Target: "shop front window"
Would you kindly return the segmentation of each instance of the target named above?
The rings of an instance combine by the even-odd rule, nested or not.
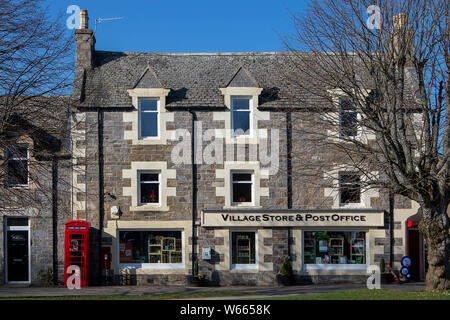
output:
[[[119,231],[119,239],[120,263],[132,263],[165,264],[182,264],[182,231]]]
[[[366,258],[366,232],[356,231],[305,231],[303,244],[304,252],[304,264],[308,265],[364,265],[367,263]]]
[[[232,265],[237,266],[241,265],[245,265],[249,266],[252,265],[256,265],[256,248],[255,244],[256,242],[255,237],[255,232],[232,232]]]

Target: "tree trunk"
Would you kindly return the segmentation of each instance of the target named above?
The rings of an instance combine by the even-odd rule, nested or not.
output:
[[[426,276],[426,290],[434,290],[436,289],[445,290],[450,288],[450,255],[449,218],[447,214],[447,205],[443,205],[435,208],[426,208],[422,207],[423,211],[422,219],[419,225],[419,229],[424,237],[425,239],[428,251],[427,257],[428,261],[428,270]]]

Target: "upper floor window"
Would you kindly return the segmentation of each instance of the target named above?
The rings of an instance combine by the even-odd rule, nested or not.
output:
[[[355,173],[339,173],[339,184],[340,202],[341,204],[356,203],[361,203],[361,183],[360,176]]]
[[[339,114],[340,136],[343,137],[353,137],[357,136],[358,127],[357,126],[357,112],[356,108],[349,99],[339,99]]]
[[[159,137],[159,100],[152,98],[139,98],[139,129],[140,139],[148,139],[155,138]]]
[[[232,133],[233,137],[246,136],[251,136],[251,128],[252,124],[251,117],[251,103],[252,99],[244,97],[235,97],[231,99],[231,119]]]
[[[28,146],[24,145],[9,146],[5,151],[6,165],[7,180],[6,181],[8,186],[28,186],[29,180],[28,182],[29,175],[28,177],[29,155]]]
[[[139,197],[140,205],[156,204],[160,204],[160,174],[152,172],[138,172],[139,180]]]
[[[247,204],[251,204],[253,201],[252,193],[253,195],[253,174],[248,172],[231,172],[232,194],[232,204],[234,205]]]

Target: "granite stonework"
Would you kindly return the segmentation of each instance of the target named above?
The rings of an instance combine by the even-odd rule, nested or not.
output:
[[[304,137],[301,130],[314,130],[314,118],[317,114],[303,110],[301,101],[307,94],[295,92],[295,88],[282,77],[282,68],[289,68],[283,56],[276,53],[204,54],[156,54],[95,51],[95,39],[81,38],[86,33],[79,33],[80,43],[76,50],[93,50],[80,56],[73,95],[79,102],[72,110],[83,117],[84,135],[74,147],[74,152],[83,155],[79,160],[81,171],[77,173],[77,182],[85,188],[74,195],[81,209],[76,210],[75,218],[89,221],[91,228],[91,284],[103,283],[99,258],[100,246],[106,246],[117,252],[117,232],[120,224],[139,229],[139,225],[158,225],[160,229],[169,229],[176,223],[185,225],[184,231],[189,233],[195,216],[195,233],[184,240],[190,251],[185,258],[185,270],[175,271],[119,269],[115,259],[113,282],[117,284],[148,285],[181,285],[187,283],[187,276],[191,275],[193,259],[201,257],[201,248],[211,248],[211,260],[199,260],[199,273],[206,275],[212,285],[274,285],[284,259],[289,255],[294,263],[301,262],[302,257],[294,255],[292,248],[303,244],[288,228],[261,228],[264,271],[255,272],[232,270],[224,264],[229,258],[227,228],[203,228],[200,219],[203,209],[224,209],[226,200],[217,190],[225,188],[225,179],[217,176],[218,169],[223,171],[226,164],[222,162],[211,164],[203,162],[177,164],[171,156],[177,141],[168,139],[165,144],[140,143],[126,137],[135,125],[129,120],[131,113],[136,111],[127,90],[153,88],[158,84],[169,90],[164,112],[173,114],[173,120],[165,123],[164,132],[185,128],[191,135],[193,121],[201,125],[202,134],[211,129],[227,129],[219,113],[230,112],[219,89],[231,84],[237,88],[252,87],[262,88],[257,107],[259,111],[269,112],[270,119],[256,119],[259,129],[266,129],[268,138],[275,129],[279,139],[277,171],[259,180],[261,190],[268,187],[268,194],[258,195],[261,209],[333,209],[335,200],[325,192],[332,182],[315,173],[312,167],[309,173],[304,164],[316,157],[323,162],[333,162],[333,155]],[[132,197],[123,192],[133,187],[131,178],[123,176],[136,163],[164,162],[169,170],[176,170],[176,178],[167,178],[167,188],[175,188],[175,194],[167,196],[168,210],[144,210],[132,206]],[[387,193],[380,191],[378,195],[369,199],[371,209],[384,209],[384,225],[373,229],[374,237],[372,250],[375,264],[383,257],[388,261],[391,253],[389,238],[389,201]],[[305,274],[300,270],[295,270],[297,283],[342,282],[365,281],[367,277],[362,275],[331,274],[325,275]],[[397,218],[394,211],[394,246],[404,248],[405,244],[403,233],[405,214]],[[251,146],[247,143],[241,148],[236,148],[233,156],[225,161],[235,161],[243,157],[249,161]],[[394,210],[412,210],[412,203],[408,200],[396,195]],[[121,208],[120,220],[112,216],[110,212],[113,205]],[[394,258],[397,262],[401,254],[395,252]],[[190,141],[186,141],[188,150],[192,152]],[[227,147],[224,143],[222,152],[226,155]],[[203,149],[210,142],[203,141]],[[108,234],[102,233],[108,225]]]

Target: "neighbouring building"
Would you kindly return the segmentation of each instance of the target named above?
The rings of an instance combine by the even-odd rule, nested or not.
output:
[[[417,204],[399,196],[392,197],[379,191],[359,192],[358,177],[352,172],[336,172],[333,186],[312,192],[306,180],[293,174],[301,168],[301,160],[292,156],[292,150],[308,150],[307,156],[314,156],[314,146],[305,147],[305,143],[293,127],[291,115],[302,111],[302,99],[308,98],[281,75],[289,65],[283,53],[140,53],[96,51],[94,33],[88,27],[86,11],[82,11],[82,27],[76,30],[76,77],[72,98],[77,101],[71,115],[73,146],[73,194],[71,200],[71,219],[88,221],[91,226],[91,284],[101,283],[105,276],[101,267],[102,252],[110,250],[112,258],[110,280],[117,284],[160,285],[186,284],[193,271],[195,257],[199,262],[199,273],[206,275],[213,285],[273,285],[285,258],[290,255],[297,283],[343,282],[361,282],[367,280],[367,267],[384,259],[398,271],[401,257],[408,254],[416,260],[414,275],[417,280],[423,278],[425,268],[423,241],[414,226],[420,214]],[[269,146],[278,139],[276,151]],[[304,126],[312,115],[305,114]]]
[[[27,109],[18,113],[8,122],[8,128],[2,128],[0,158],[3,166],[0,182],[0,284],[51,284],[54,276],[57,283],[63,280],[64,254],[64,223],[72,218],[70,209],[71,183],[70,139],[68,127],[68,120],[70,96],[55,96],[53,97],[21,97],[24,102],[11,110]],[[42,109],[47,111],[53,117],[43,116]]]

